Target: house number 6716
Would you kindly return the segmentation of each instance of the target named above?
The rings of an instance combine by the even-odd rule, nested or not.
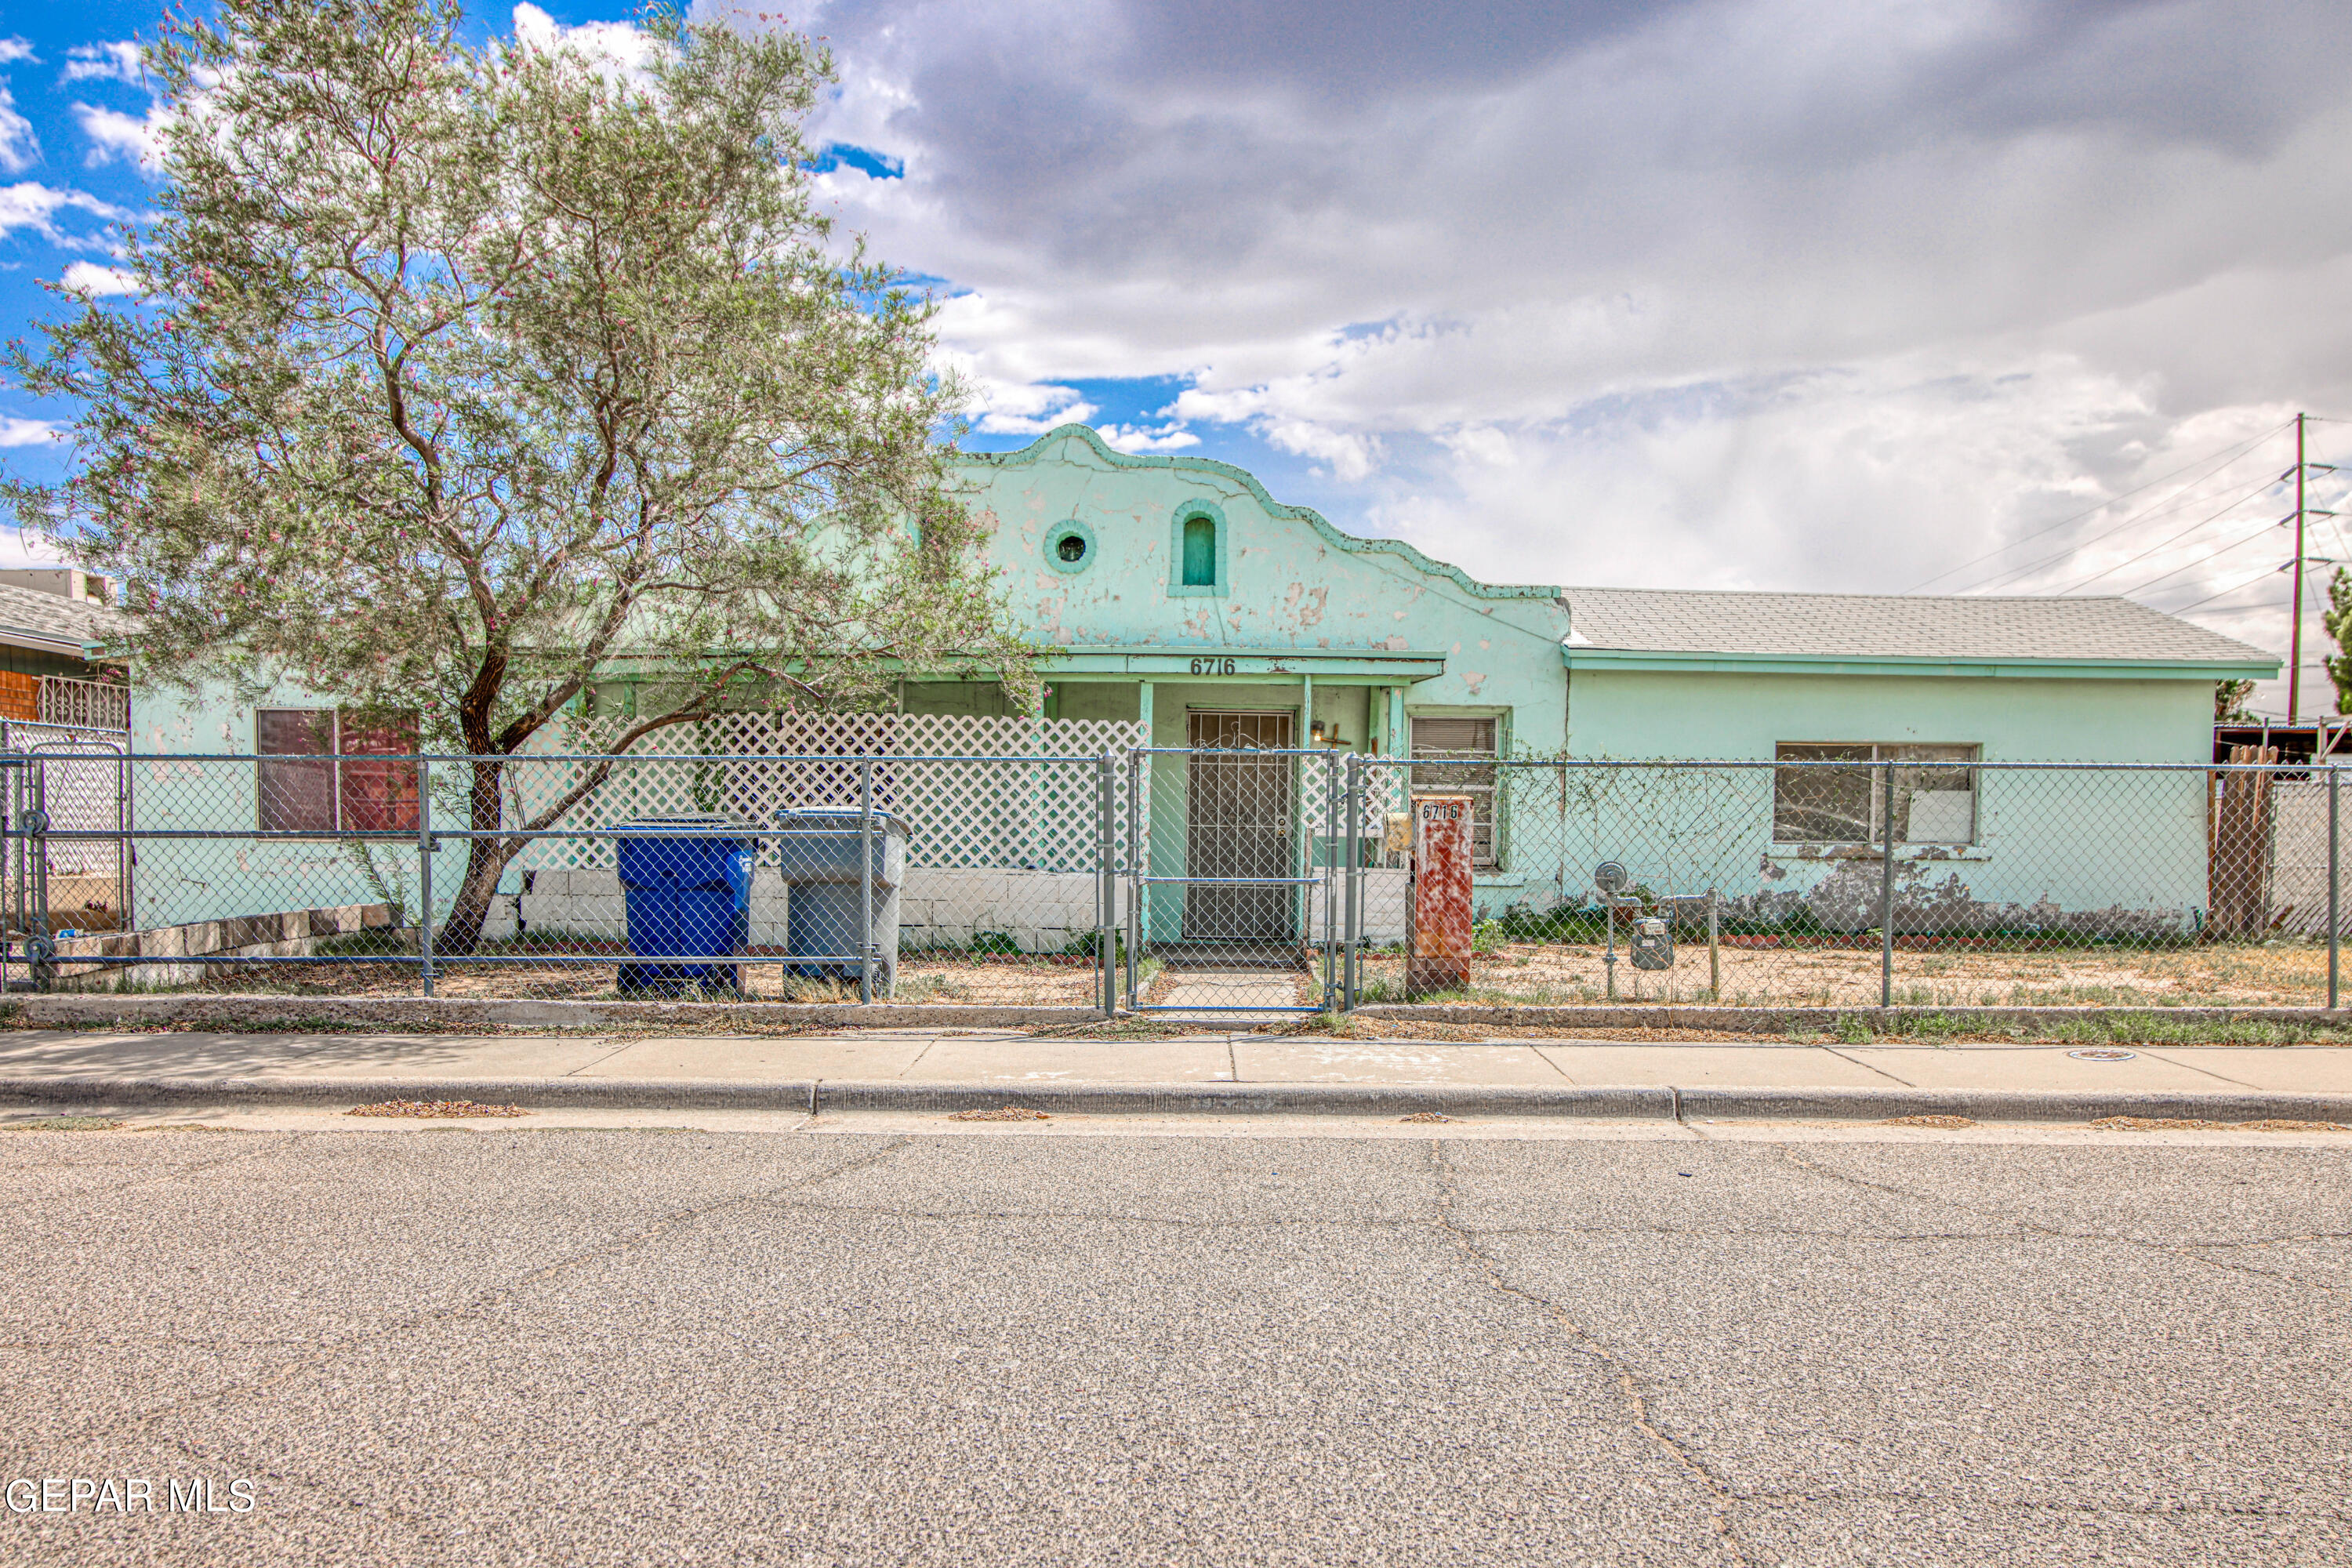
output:
[[[1237,673],[1237,660],[1233,658],[1196,658],[1192,660],[1190,672],[1193,675],[1232,675]]]

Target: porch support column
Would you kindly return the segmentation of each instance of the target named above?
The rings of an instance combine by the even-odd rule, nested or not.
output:
[[[1388,691],[1388,754],[1395,756],[1408,756],[1410,748],[1404,701],[1405,689],[1402,687],[1391,687]]]

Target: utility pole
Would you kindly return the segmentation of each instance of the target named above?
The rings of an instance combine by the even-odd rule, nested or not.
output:
[[[2297,720],[2301,666],[2300,650],[2304,615],[2305,533],[2306,510],[2305,482],[2305,434],[2307,415],[2299,412],[2295,417],[2296,460],[2294,469],[2295,497],[2292,623],[2287,721],[2291,726]]]
[[[2307,519],[2315,516],[2336,517],[2335,510],[2310,508],[2307,499],[2307,477],[2313,469],[2335,473],[2334,465],[2309,463],[2306,453],[2307,414],[2298,413],[2294,419],[2296,460],[2291,473],[2294,483],[2295,505],[2292,517],[2294,531],[2294,556],[2293,562],[2293,593],[2287,721],[2291,725],[2298,721],[2302,634],[2305,607],[2305,537]]]

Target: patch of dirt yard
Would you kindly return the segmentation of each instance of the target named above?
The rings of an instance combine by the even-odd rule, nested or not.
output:
[[[2323,944],[2284,941],[2275,946],[2235,942],[2156,949],[2113,947],[1898,947],[1894,956],[1894,1001],[1899,1005],[2308,1006],[2323,1004],[2326,996],[2326,951]],[[1868,1006],[1879,1002],[1881,949],[1867,934],[1843,947],[1725,947],[1721,952],[1721,995],[1710,996],[1706,943],[1679,942],[1671,971],[1636,971],[1620,946],[1615,1000],[1778,1006]],[[1590,1005],[1607,1001],[1602,947],[1598,945],[1513,943],[1474,960],[1471,992],[1442,1000],[1535,1005]],[[1402,958],[1382,954],[1363,960],[1364,1001],[1402,1000]]]

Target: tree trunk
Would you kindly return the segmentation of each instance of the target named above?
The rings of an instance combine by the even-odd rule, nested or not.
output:
[[[503,872],[529,840],[518,838],[476,837],[469,839],[466,866],[446,919],[436,933],[436,953],[460,955],[472,952],[478,943]],[[496,834],[502,826],[501,784],[503,763],[500,760],[478,760],[471,764],[473,775],[467,825],[477,834]]]

